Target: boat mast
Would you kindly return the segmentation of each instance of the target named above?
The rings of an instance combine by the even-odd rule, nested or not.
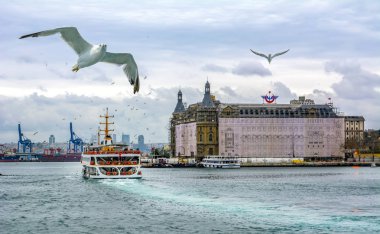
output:
[[[99,131],[103,131],[104,133],[104,145],[108,145],[112,144],[112,138],[110,134],[110,132],[112,132],[115,130],[113,129],[109,129],[109,125],[112,124],[114,124],[114,122],[109,122],[109,118],[114,118],[114,115],[110,116],[108,113],[108,108],[106,108],[106,115],[102,116],[101,114],[100,116],[101,118],[105,118],[105,122],[100,122],[100,124],[104,124],[105,125],[105,129],[104,130],[100,129]]]

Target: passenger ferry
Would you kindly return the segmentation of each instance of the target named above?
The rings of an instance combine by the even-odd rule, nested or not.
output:
[[[220,168],[227,169],[240,168],[240,162],[239,158],[235,157],[227,156],[207,156],[202,160],[201,164],[203,167],[214,168]]]
[[[108,126],[113,123],[109,123],[109,118],[113,118],[115,116],[108,116],[108,108],[106,114],[106,116],[99,116],[105,118],[105,123],[99,123],[101,124],[105,124],[105,130],[99,130],[98,135],[98,145],[93,145],[85,146],[81,158],[83,177],[89,179],[120,179],[129,178],[138,179],[142,178],[141,165],[141,154],[139,150],[134,150],[123,144],[113,144],[110,134],[113,130],[110,130]],[[105,131],[104,132],[104,140],[100,144],[100,131]]]

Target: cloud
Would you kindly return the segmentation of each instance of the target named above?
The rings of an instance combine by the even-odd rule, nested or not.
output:
[[[231,88],[227,86],[225,87],[221,87],[220,90],[227,95],[232,96],[230,97],[234,97],[238,96],[236,92]]]
[[[351,99],[372,100],[380,98],[380,93],[376,91],[376,88],[380,87],[380,77],[379,75],[362,69],[359,63],[351,61],[344,61],[340,62],[326,62],[325,67],[326,72],[335,72],[341,75],[342,79],[338,82],[332,85],[332,88],[339,97],[347,99]]]
[[[279,95],[280,97],[281,98],[277,100],[280,102],[282,101],[280,100],[286,100],[288,104],[290,99],[291,100],[297,98],[297,94],[292,92],[291,91],[289,87],[288,87],[283,83],[279,82],[275,82],[273,86],[273,91],[275,95]]]
[[[228,69],[224,67],[213,64],[207,64],[203,66],[202,69],[204,71],[216,72],[225,73],[229,70]]]
[[[270,76],[272,75],[271,71],[270,71],[266,68],[260,63],[256,62],[242,62],[232,69],[232,73],[236,75],[245,76],[251,76],[255,75],[264,77],[266,76]]]

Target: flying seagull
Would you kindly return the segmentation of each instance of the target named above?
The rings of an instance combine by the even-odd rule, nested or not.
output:
[[[123,65],[123,70],[128,78],[130,83],[133,87],[134,93],[139,92],[139,79],[138,68],[136,63],[131,53],[113,53],[107,52],[107,45],[103,44],[97,45],[93,45],[84,40],[78,31],[76,27],[63,27],[34,33],[21,36],[19,39],[30,37],[50,36],[59,32],[64,41],[76,52],[79,57],[77,63],[73,66],[72,71],[75,72],[82,68],[88,67],[95,64],[99,62],[106,62],[121,65]]]
[[[277,56],[279,56],[288,52],[290,49],[287,50],[279,53],[274,54],[273,56],[270,54],[266,55],[261,53],[256,52],[251,49],[250,49],[253,53],[259,56],[263,57],[267,59],[270,64],[272,60],[272,59]]]

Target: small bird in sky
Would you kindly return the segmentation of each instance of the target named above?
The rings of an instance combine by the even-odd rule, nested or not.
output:
[[[277,53],[272,56],[272,54],[265,55],[265,54],[260,53],[256,52],[251,49],[249,50],[253,51],[251,52],[259,56],[263,57],[267,59],[269,63],[269,65],[274,57],[282,55],[288,52],[290,49],[287,50],[279,53]]]
[[[139,91],[139,77],[138,68],[136,63],[131,53],[113,53],[107,52],[107,45],[103,44],[93,45],[88,42],[82,38],[76,27],[62,27],[38,32],[21,36],[20,39],[31,37],[35,37],[48,36],[55,34],[60,34],[63,40],[75,51],[78,56],[77,64],[73,65],[72,71],[76,72],[83,68],[91,66],[99,62],[104,62],[116,64],[122,66],[124,72],[128,78],[130,83],[133,87],[133,92],[135,93]]]
[[[33,135],[34,135],[38,134],[38,130],[37,132],[34,132]]]

